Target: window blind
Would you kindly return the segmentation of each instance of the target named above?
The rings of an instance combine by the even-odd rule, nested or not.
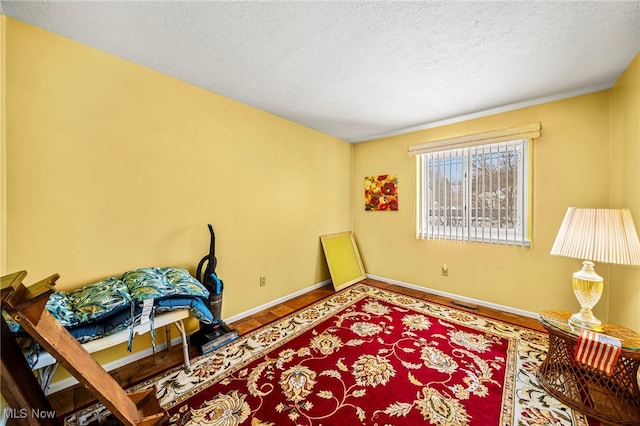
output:
[[[516,140],[426,153],[419,155],[420,173],[419,190],[420,206],[418,230],[419,238],[493,243],[525,246],[530,244],[528,237],[528,186],[525,182],[527,175],[528,139]]]

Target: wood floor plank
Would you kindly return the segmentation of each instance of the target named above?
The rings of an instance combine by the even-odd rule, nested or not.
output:
[[[179,365],[183,363],[182,349],[179,345],[173,347],[168,351],[163,351],[112,371],[111,374],[122,387],[126,388],[152,377],[162,372]],[[246,334],[262,326],[272,322],[334,293],[333,286],[327,285],[296,297],[230,324],[240,335]],[[59,417],[73,412],[81,408],[94,403],[96,399],[89,391],[80,385],[76,385],[49,395],[50,402]],[[480,307],[476,310],[453,306],[458,309],[465,310],[488,317],[545,332],[539,322],[535,319],[484,307]],[[369,285],[407,295],[413,297],[444,305],[452,306],[453,300],[442,296],[429,293],[367,278],[363,282]],[[190,353],[192,358],[197,356],[197,349],[191,346]]]

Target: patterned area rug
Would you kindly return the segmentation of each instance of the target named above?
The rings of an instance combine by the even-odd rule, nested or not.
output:
[[[293,425],[403,425],[425,424],[454,426],[459,425],[589,425],[587,418],[569,409],[543,391],[535,380],[535,373],[546,352],[547,338],[545,334],[363,284],[357,284],[240,338],[219,350],[193,361],[190,374],[176,368],[139,385],[134,390],[156,384],[161,405],[170,413],[169,425]],[[99,404],[65,418],[65,425],[84,425],[107,418],[109,412]]]

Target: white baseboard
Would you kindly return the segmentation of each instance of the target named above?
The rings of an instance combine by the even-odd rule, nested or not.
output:
[[[331,284],[331,280],[326,280],[319,283],[308,287],[280,298],[267,303],[256,307],[249,310],[224,319],[225,323],[229,324],[242,319],[259,312],[304,294],[327,285]]]
[[[391,279],[370,274],[366,274],[367,277],[373,279],[424,292],[430,293],[464,302],[470,303],[481,306],[499,310],[523,316],[538,319],[540,314],[507,306],[476,299],[466,297],[455,294],[407,283]]]

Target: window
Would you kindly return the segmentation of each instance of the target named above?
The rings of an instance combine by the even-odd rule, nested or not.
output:
[[[418,190],[418,238],[482,242],[529,246],[529,166],[530,136],[539,136],[540,124],[537,128],[532,134],[519,128],[496,137],[492,134],[473,135],[409,147],[409,154],[417,156]]]

